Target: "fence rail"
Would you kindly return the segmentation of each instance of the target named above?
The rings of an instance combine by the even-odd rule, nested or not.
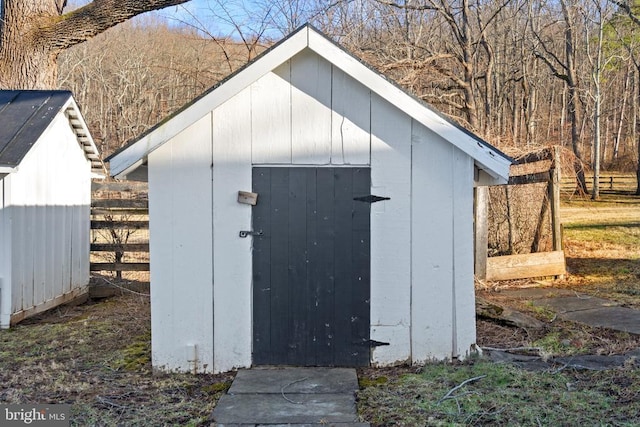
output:
[[[92,241],[90,247],[92,258],[90,270],[94,272],[110,272],[115,273],[117,277],[122,277],[122,272],[142,272],[149,271],[148,253],[149,249],[148,231],[149,225],[147,188],[146,183],[126,182],[93,182],[92,187],[91,218],[91,229]]]
[[[599,185],[600,191],[611,192],[621,192],[636,191],[637,181],[635,174],[618,174],[614,175],[604,174],[599,177]],[[577,184],[574,177],[563,177],[561,180],[561,191],[566,192],[571,192],[575,190]],[[586,179],[587,187],[592,190],[593,187],[593,176],[587,176]]]

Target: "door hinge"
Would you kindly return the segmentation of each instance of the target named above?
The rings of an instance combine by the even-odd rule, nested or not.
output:
[[[390,200],[390,197],[386,197],[374,195],[368,195],[366,196],[356,197],[352,200],[357,201],[359,201],[369,203],[371,204],[377,202],[386,200]]]
[[[368,340],[364,340],[354,343],[356,345],[360,345],[368,347],[370,347],[387,346],[391,344],[387,342],[382,342],[370,339]]]

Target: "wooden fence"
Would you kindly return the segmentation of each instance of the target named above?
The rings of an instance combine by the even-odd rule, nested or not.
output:
[[[539,240],[545,216],[549,215],[553,250],[549,252],[542,252],[492,257],[488,257],[488,187],[477,187],[475,194],[475,273],[477,278],[481,280],[503,280],[520,279],[545,276],[563,277],[566,272],[565,258],[562,248],[562,233],[559,213],[560,209],[560,170],[559,166],[560,152],[558,147],[529,154],[517,159],[516,164],[524,166],[534,164],[542,165],[540,170],[532,172],[525,169],[512,168],[508,185],[523,185],[541,183],[547,183],[547,196],[540,212],[535,234],[534,241]]]
[[[600,191],[613,193],[618,192],[635,192],[637,185],[636,174],[630,173],[628,174],[601,174],[598,181]],[[572,193],[576,188],[576,181],[574,177],[568,176],[570,177],[563,177],[561,181],[561,191],[564,193]],[[593,176],[586,175],[587,188],[592,189],[593,187]]]
[[[143,271],[149,271],[149,245],[148,195],[146,183],[131,182],[94,182],[92,186],[91,219],[91,261],[90,270],[96,272],[115,272],[117,277],[122,277],[122,272]]]

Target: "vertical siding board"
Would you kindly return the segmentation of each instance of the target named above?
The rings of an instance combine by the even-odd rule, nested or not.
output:
[[[181,337],[181,332],[176,326],[173,318],[180,317],[178,310],[189,311],[188,307],[175,306],[172,296],[172,291],[174,272],[174,265],[172,261],[174,244],[174,233],[172,229],[174,221],[172,196],[169,190],[177,191],[173,186],[172,149],[172,143],[168,142],[149,154],[148,163],[149,198],[150,260],[150,280],[152,284],[150,291],[152,342],[152,363],[155,368],[176,369],[189,370],[188,363],[179,355],[180,350],[176,343]]]
[[[370,259],[371,249],[371,229],[370,225],[371,219],[371,206],[363,202],[352,201],[353,216],[352,223],[352,239],[353,267],[351,273],[350,282],[352,297],[355,309],[351,319],[351,334],[354,340],[368,340],[370,336],[370,313],[371,263]],[[352,198],[369,194],[371,190],[371,169],[367,168],[353,170],[354,178],[354,184]],[[358,358],[363,366],[370,364],[370,348],[361,346],[358,350]]]
[[[289,356],[287,350],[291,341],[290,333],[292,317],[289,290],[288,258],[289,250],[289,232],[287,215],[288,211],[288,191],[289,187],[288,172],[278,168],[271,171],[271,186],[270,190],[272,211],[270,217],[271,243],[270,251],[271,255],[271,302],[270,306],[271,318],[271,354],[274,360],[287,360]]]
[[[331,158],[331,64],[310,50],[305,50],[291,59],[291,78],[292,92],[291,96],[292,110],[292,164],[330,164]]]
[[[46,192],[43,202],[44,206],[43,209],[45,217],[45,249],[46,253],[45,257],[42,261],[45,263],[44,270],[44,300],[36,302],[39,304],[51,300],[56,296],[55,291],[55,283],[56,277],[54,271],[55,271],[54,254],[59,251],[58,242],[56,236],[58,228],[56,222],[56,200],[58,195],[56,189],[60,184],[60,179],[59,175],[54,173],[54,164],[51,163],[51,159],[55,158],[54,150],[61,148],[48,143],[44,161],[45,162],[44,169],[46,172]]]
[[[399,110],[375,94],[372,98],[372,139],[371,166],[372,170],[371,185],[373,194],[389,197],[391,200],[374,203],[371,208],[371,339],[392,344],[388,346],[378,347],[373,351],[373,362],[380,365],[410,359],[410,297],[411,259],[410,252],[411,230],[410,218],[411,206],[411,119]]]
[[[366,165],[370,164],[371,100],[371,93],[369,89],[333,65],[332,70],[332,104],[331,137],[332,144],[331,153],[331,164],[339,164]]]
[[[353,310],[358,308],[354,303],[354,296],[352,292],[354,285],[352,281],[353,272],[358,266],[354,265],[353,242],[352,236],[354,232],[353,223],[353,170],[336,168],[333,173],[338,177],[335,181],[334,197],[332,202],[335,213],[335,238],[332,263],[333,263],[334,298],[335,312],[346,314],[333,318],[331,324],[334,343],[333,348],[333,360],[324,363],[331,362],[340,365],[351,362],[352,352],[360,347],[354,344],[358,337],[354,335],[352,329],[354,314]]]
[[[453,146],[419,124],[414,124],[413,151],[412,190],[413,194],[412,221],[413,236],[412,245],[413,270],[412,279],[412,327],[413,361],[418,363],[433,359],[445,359],[451,357],[453,327],[452,322],[453,299],[452,295],[454,247],[453,240],[454,191],[452,177],[456,172],[453,161]]]
[[[276,163],[283,164],[291,163],[291,95],[290,72],[290,61],[262,77],[251,85],[251,104],[250,111],[252,162],[256,164]]]
[[[27,221],[23,230],[21,230],[22,234],[23,265],[24,271],[22,300],[20,302],[19,310],[28,308],[33,304],[34,296],[36,292],[34,288],[37,275],[35,271],[34,256],[37,252],[35,237],[37,230],[38,219],[37,212],[33,204],[33,200],[25,200],[23,207]],[[30,174],[23,176],[26,185],[24,189],[33,188],[33,175]]]
[[[251,366],[251,252],[252,238],[240,238],[238,234],[240,230],[249,230],[251,226],[251,206],[237,202],[238,190],[248,191],[251,187],[251,126],[247,126],[251,109],[251,89],[246,89],[212,112],[213,133],[213,254],[215,258],[214,275],[213,315],[214,323],[214,366],[217,371],[227,371],[233,368]]]
[[[211,118],[208,114],[151,154],[149,175],[151,197],[150,204],[151,233],[150,246],[152,290],[151,297],[152,311],[157,314],[152,317],[152,358],[155,366],[184,371],[212,369],[213,365],[212,260],[211,175]],[[194,345],[196,349],[197,365],[194,359]]]
[[[293,313],[291,328],[291,342],[296,344],[290,347],[290,364],[315,364],[313,360],[307,360],[311,349],[307,347],[307,339],[311,331],[311,322],[315,311],[312,306],[307,306],[308,296],[313,290],[309,288],[309,284],[307,280],[307,257],[305,253],[307,230],[306,218],[307,192],[307,170],[299,168],[293,168],[289,170],[289,192],[290,198],[287,212],[289,233],[288,251],[289,267],[288,282],[290,286],[290,302]],[[300,307],[304,307],[303,313]]]
[[[316,294],[315,275],[318,274],[317,268],[317,264],[310,261],[315,258],[315,250],[318,239],[318,231],[320,219],[316,170],[312,169],[303,169],[305,172],[305,182],[307,198],[305,207],[306,229],[306,233],[305,238],[306,242],[305,253],[306,273],[305,284],[309,298],[307,301],[308,306],[305,307],[307,314],[312,342],[309,349],[315,361],[319,356],[320,352],[325,351],[324,357],[331,357],[330,351],[327,347],[327,340],[323,337],[324,329],[324,324],[318,321],[316,301],[318,297]]]
[[[453,285],[454,289],[453,324],[454,328],[453,357],[467,358],[475,348],[470,348],[476,343],[475,298],[473,262],[473,225],[472,221],[473,209],[473,178],[474,164],[473,159],[458,149],[453,147],[453,170],[452,177],[454,198],[453,199],[453,245],[455,249],[455,255],[453,259],[454,269]]]
[[[328,358],[333,358],[335,346],[335,334],[336,330],[335,319],[335,291],[336,281],[334,269],[335,247],[340,236],[336,227],[336,212],[334,202],[335,180],[333,176],[339,172],[330,168],[320,168],[315,170],[316,180],[316,209],[317,213],[316,230],[316,240],[311,244],[310,257],[313,261],[313,265],[310,269],[311,290],[313,297],[312,302],[315,306],[315,336],[319,344],[317,350],[321,353],[326,351]],[[317,357],[323,357],[319,353]]]
[[[47,153],[46,149],[48,144],[39,144],[33,151],[34,169],[28,178],[32,181],[35,188],[34,197],[31,201],[30,208],[34,210],[35,218],[35,227],[30,237],[33,241],[34,248],[33,257],[33,268],[34,272],[33,289],[33,300],[24,303],[28,304],[23,308],[30,308],[39,304],[45,301],[46,260],[48,247],[46,228],[47,223],[46,212],[46,200],[47,180],[45,160]]]
[[[270,354],[271,342],[270,328],[271,324],[270,307],[273,292],[271,286],[271,266],[270,259],[271,235],[270,228],[266,227],[263,235],[254,238],[253,259],[253,306],[253,364],[267,364],[271,361],[266,356]],[[259,196],[259,202],[253,209],[253,229],[258,230],[257,224],[270,224],[271,211],[271,198],[267,196],[271,188],[270,168],[254,168],[252,178],[253,183],[252,188]]]
[[[12,303],[11,285],[12,283],[12,265],[13,261],[12,257],[11,214],[9,203],[11,194],[9,188],[11,177],[6,176],[0,180],[0,328],[4,328],[9,326]]]

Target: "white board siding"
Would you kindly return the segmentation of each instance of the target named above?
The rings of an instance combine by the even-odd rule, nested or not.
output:
[[[253,163],[260,164],[274,163],[291,164],[291,95],[290,72],[290,61],[287,62],[258,80],[251,85],[251,105],[245,112],[250,111],[251,145]],[[232,123],[236,123],[236,116],[230,118]]]
[[[370,165],[371,94],[368,89],[309,50],[305,50],[270,73],[264,76],[250,86],[251,97],[250,114],[244,117],[239,109],[231,118],[239,126],[245,126],[250,123],[252,164]]]
[[[412,218],[412,327],[413,363],[419,363],[467,355],[469,348],[475,341],[475,309],[472,264],[472,216],[473,159],[431,131],[414,122],[413,143],[412,193],[413,197]]]
[[[12,219],[6,233],[11,235],[8,251],[11,259],[11,276],[3,279],[4,283],[10,286],[11,314],[17,320],[54,306],[56,300],[73,291],[75,296],[85,291],[89,280],[89,238],[90,166],[71,129],[65,116],[61,113],[56,117],[27,154],[16,171],[4,179],[5,188],[10,189],[10,196],[5,195],[5,214]],[[70,234],[65,224],[72,224],[76,232]],[[2,326],[7,326],[5,317]]]
[[[9,174],[0,180],[0,328],[5,328],[9,326],[10,322],[11,307],[12,303],[11,298],[12,255],[11,248],[11,219],[8,208],[5,201],[10,197],[8,190],[9,188],[8,183],[10,179]]]
[[[330,164],[331,154],[331,64],[310,50],[304,50],[291,59],[291,81],[292,159],[294,164]]]
[[[474,164],[473,159],[458,148],[453,149],[453,166],[451,170],[453,186],[453,243],[455,250],[453,259],[454,269],[453,285],[454,283],[453,330],[453,357],[464,359],[476,351],[475,347],[476,339],[476,320],[474,277],[473,214],[473,194]]]
[[[371,93],[369,89],[336,67],[332,67],[332,95],[331,100],[332,106],[331,129],[331,164],[366,165],[370,164],[371,138]]]
[[[248,143],[252,136],[251,126],[242,125],[249,122],[253,91],[245,90],[216,109],[213,114],[213,219],[214,293],[213,297],[214,311],[214,371],[219,372],[229,371],[234,368],[251,366],[252,336],[252,319],[251,296],[252,270],[251,237],[239,238],[240,230],[252,230],[251,205],[237,203],[238,191],[252,191],[251,147]],[[277,159],[281,160],[279,153],[275,153]]]
[[[171,370],[209,372],[213,369],[213,333],[212,220],[211,115],[209,113],[152,153],[149,158],[149,186],[151,283],[152,327],[152,360],[155,367]]]
[[[371,105],[372,145],[371,152],[372,194],[389,197],[391,200],[374,203],[371,207],[371,339],[392,344],[374,348],[372,364],[385,365],[410,360],[411,356],[410,329],[411,254],[410,250],[411,230],[411,119],[396,108],[375,94]]]

